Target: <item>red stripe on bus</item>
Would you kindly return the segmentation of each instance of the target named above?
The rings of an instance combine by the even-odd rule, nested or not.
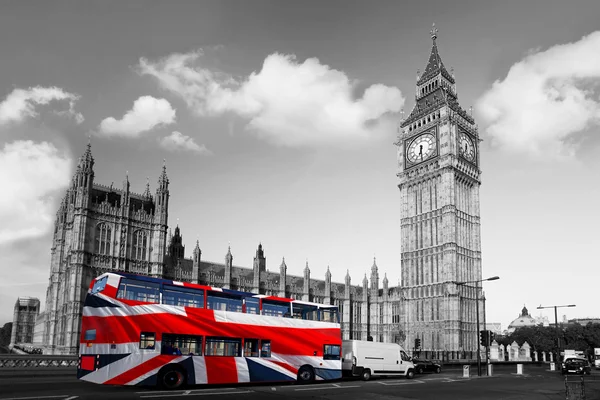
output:
[[[207,384],[217,384],[238,383],[238,377],[236,359],[233,357],[207,356],[204,359],[206,364],[207,374]]]
[[[129,382],[139,377],[144,374],[149,372],[166,364],[173,359],[173,356],[167,355],[159,355],[143,363],[136,366],[132,365],[130,369],[123,373],[103,383],[105,384],[120,385],[124,385]]]
[[[278,365],[295,374],[296,374],[298,373],[298,369],[293,367],[293,366],[285,362],[278,361],[270,359],[269,360],[270,362]]]

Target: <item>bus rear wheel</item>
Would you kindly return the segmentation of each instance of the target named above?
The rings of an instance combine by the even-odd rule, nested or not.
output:
[[[172,366],[167,366],[161,370],[158,376],[158,384],[162,387],[169,390],[174,390],[180,388],[185,385],[186,378],[183,369]]]
[[[308,366],[304,365],[306,366],[303,366],[299,369],[297,379],[299,383],[309,383],[314,381],[315,375],[313,370],[312,367]]]

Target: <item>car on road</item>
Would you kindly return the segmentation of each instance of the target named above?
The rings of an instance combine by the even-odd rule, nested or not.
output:
[[[584,374],[591,375],[591,367],[588,361],[584,359],[580,358],[568,358],[563,361],[561,370],[562,374],[567,374],[571,373],[580,374]]]
[[[424,373],[425,372],[431,372],[440,373],[441,371],[441,365],[433,362],[430,360],[413,359],[413,363],[415,366],[415,371],[420,374]]]

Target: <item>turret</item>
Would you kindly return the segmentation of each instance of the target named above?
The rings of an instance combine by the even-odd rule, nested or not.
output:
[[[263,248],[260,242],[254,258],[253,267],[253,291],[256,293],[260,293],[260,289],[261,275],[262,272],[266,271],[266,258],[264,257],[264,253]]]
[[[287,270],[287,266],[285,262],[285,258],[283,256],[282,261],[282,262],[280,266],[279,289],[278,297],[286,297],[286,282]]]
[[[304,270],[303,292],[303,295],[302,300],[305,301],[310,301],[310,270],[308,265],[308,261],[306,261],[306,264]]]
[[[166,171],[166,163],[164,163],[161,175],[159,177],[158,182],[158,186],[156,190],[155,199],[156,209],[155,218],[155,222],[163,225],[167,225],[168,211],[169,192],[168,188],[169,182]]]
[[[374,256],[373,264],[371,270],[371,290],[376,293],[374,295],[376,296],[377,294],[379,282],[378,268],[376,264],[376,260]]]
[[[164,162],[161,175],[158,180],[158,185],[155,196],[155,212],[153,222],[153,239],[152,248],[153,248],[151,260],[152,264],[151,276],[158,277],[162,277],[164,264],[164,259],[167,243],[166,235],[168,226],[168,212],[169,192],[168,188],[169,182],[166,171],[166,164]]]
[[[199,246],[199,240],[197,240],[196,245],[193,251],[193,260],[192,279],[192,283],[199,283],[200,281],[200,267],[199,269],[201,258],[201,250]]]
[[[232,265],[233,257],[232,255],[230,246],[228,246],[228,250],[226,255],[225,257],[225,261],[224,282],[223,287],[227,289],[231,289],[232,271]]]
[[[329,266],[328,265],[325,275],[325,296],[324,303],[327,304],[331,304],[331,274]]]
[[[347,273],[345,277],[345,299],[348,300],[350,299],[351,283],[351,278],[349,272],[349,270],[347,270]]]
[[[368,297],[368,281],[366,273],[365,274],[363,280],[363,301],[367,301]]]

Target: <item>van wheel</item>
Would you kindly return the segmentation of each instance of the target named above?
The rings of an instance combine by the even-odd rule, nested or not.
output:
[[[414,377],[414,371],[413,369],[409,369],[407,372],[407,376],[406,374],[407,379],[413,379]]]
[[[314,381],[315,375],[313,369],[309,366],[303,366],[299,369],[297,378],[298,382],[303,383],[309,383]]]
[[[423,369],[422,367],[418,367],[417,372],[418,374],[422,374],[423,373]]]
[[[166,366],[159,372],[158,377],[158,385],[166,389],[171,390],[177,389],[185,385],[186,381],[186,377],[184,372],[182,368],[173,366]]]
[[[362,378],[365,382],[366,381],[370,380],[371,376],[371,371],[368,369],[364,369],[362,374]]]

